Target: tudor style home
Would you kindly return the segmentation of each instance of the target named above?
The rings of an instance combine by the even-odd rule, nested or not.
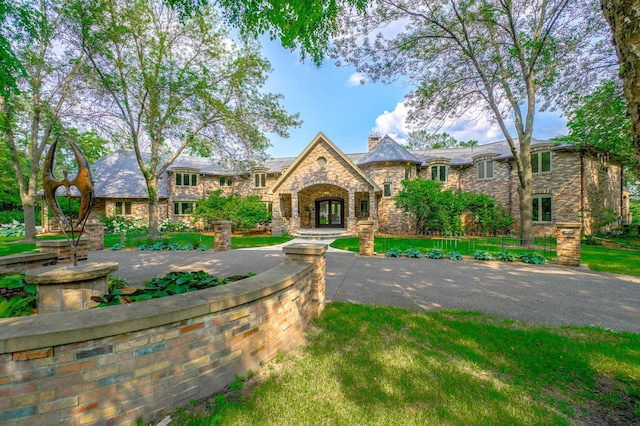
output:
[[[510,212],[517,223],[519,215],[518,184],[514,161],[506,140],[473,147],[429,150],[406,150],[389,137],[370,136],[366,153],[346,154],[320,132],[297,157],[277,158],[268,160],[247,172],[239,172],[205,158],[180,156],[159,181],[160,219],[168,218],[175,222],[192,219],[191,214],[198,200],[206,198],[209,190],[222,189],[224,193],[259,194],[273,214],[272,232],[275,236],[285,231],[293,235],[317,228],[335,228],[343,230],[345,234],[357,234],[357,220],[373,218],[379,232],[392,234],[410,231],[410,221],[395,205],[393,198],[402,187],[401,180],[418,178],[439,180],[448,188],[487,194],[499,200]],[[592,233],[594,224],[593,211],[612,211],[624,221],[629,215],[624,193],[621,167],[606,154],[590,152],[573,146],[557,145],[549,141],[532,140],[534,227],[536,234],[554,234],[556,222],[581,222],[585,233]],[[119,214],[147,218],[146,187],[133,153],[119,151],[96,162],[93,167],[96,199],[92,213],[95,220],[100,209],[108,215]]]

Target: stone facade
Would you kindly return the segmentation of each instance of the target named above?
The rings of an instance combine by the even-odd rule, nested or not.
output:
[[[210,191],[220,189],[226,194],[236,193],[242,196],[259,195],[273,214],[271,229],[274,236],[286,232],[293,234],[300,230],[328,226],[339,228],[355,236],[358,231],[357,220],[374,220],[374,232],[393,234],[411,232],[411,219],[395,206],[393,198],[402,188],[402,179],[432,179],[434,167],[439,177],[443,167],[446,172],[443,188],[486,194],[498,200],[514,217],[515,229],[519,229],[519,179],[509,148],[504,141],[474,147],[409,152],[397,146],[418,162],[391,158],[387,161],[358,162],[365,154],[345,154],[320,132],[298,157],[268,160],[264,166],[254,167],[250,172],[224,173],[180,166],[170,169],[165,178],[166,195],[160,195],[160,220],[167,218],[175,222],[194,219],[189,213],[175,212],[173,202],[195,202],[206,197]],[[533,195],[551,205],[551,214],[533,222],[536,235],[554,235],[556,222],[580,222],[584,232],[590,234],[612,217],[629,218],[628,205],[624,198],[620,165],[611,161],[607,155],[582,151],[574,147],[556,146],[547,141],[534,141],[531,148],[533,153],[549,153],[550,165],[533,175]],[[133,216],[147,218],[147,206],[145,198],[100,198],[99,193],[93,213],[100,209],[114,215],[116,202],[130,201]],[[369,137],[369,150],[380,150],[387,138]],[[189,175],[189,185],[177,185],[176,174]],[[487,161],[491,162],[491,176],[480,176],[479,167],[486,167]],[[327,223],[326,212],[319,209],[331,208],[331,222]]]

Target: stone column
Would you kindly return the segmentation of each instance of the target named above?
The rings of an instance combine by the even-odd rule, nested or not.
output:
[[[581,242],[581,223],[557,223],[557,261],[558,265],[569,266],[580,266]]]
[[[104,250],[104,232],[105,224],[100,222],[95,223],[87,223],[85,229],[85,236],[88,241],[88,249],[93,251],[98,250]]]
[[[231,221],[213,221],[214,233],[214,251],[226,251],[231,250]]]
[[[355,191],[348,191],[348,207],[347,228],[347,232],[352,233],[357,233],[357,223],[355,215]]]
[[[98,304],[91,300],[91,296],[102,296],[108,292],[108,275],[118,270],[118,264],[114,262],[97,263],[93,262],[76,268],[72,267],[48,266],[27,271],[25,275],[25,282],[37,285],[37,299],[38,315],[44,314],[69,311],[84,310]]]
[[[37,247],[39,248],[41,253],[56,253],[58,256],[58,264],[64,264],[73,263],[73,258],[70,243],[65,239],[63,240],[40,240],[36,242]],[[86,261],[88,257],[88,248],[87,239],[81,238],[78,242],[76,249],[77,257],[78,261]]]
[[[324,310],[326,289],[325,286],[326,262],[325,255],[328,246],[326,244],[298,243],[300,244],[293,244],[283,247],[283,251],[285,254],[285,263],[303,262],[310,263],[314,265],[312,286],[311,291],[311,308],[313,316],[318,316]]]
[[[365,256],[374,256],[374,220],[364,220],[358,222],[360,243],[359,242],[360,250],[360,255]]]
[[[289,227],[288,231],[290,234],[297,233],[300,228],[300,221],[298,207],[298,195],[296,191],[291,192],[291,215]]]

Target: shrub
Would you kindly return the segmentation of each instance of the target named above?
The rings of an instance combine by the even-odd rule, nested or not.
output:
[[[205,219],[209,224],[214,221],[227,220],[232,222],[232,230],[238,230],[247,231],[254,228],[257,224],[267,224],[271,219],[271,215],[259,196],[253,195],[243,198],[236,194],[232,194],[228,196],[224,196],[222,190],[219,189],[214,191],[210,191],[207,199],[199,202],[195,212],[195,217]]]
[[[144,219],[140,218],[132,218],[118,215],[108,216],[101,212],[101,220],[105,225],[105,233],[110,234],[119,234],[123,231],[129,233],[148,233],[148,226]]]
[[[457,251],[453,251],[448,254],[448,258],[452,260],[463,260],[463,256]]]
[[[442,259],[445,257],[443,251],[439,249],[433,249],[426,253],[426,256],[431,259]]]
[[[520,258],[524,263],[535,264],[544,264],[548,261],[547,260],[544,256],[536,252],[524,252],[520,257]]]
[[[504,251],[502,251],[497,255],[497,259],[503,261],[508,262],[512,262],[518,259],[517,258],[515,255]]]
[[[128,286],[128,281],[124,278],[119,277],[111,275],[109,275],[108,278],[108,293],[112,293],[116,290],[118,290]]]
[[[422,255],[419,249],[411,248],[409,248],[405,250],[404,253],[408,258],[420,258],[423,256]]]
[[[208,251],[209,249],[208,245],[202,244],[198,246],[196,250],[199,251]]]
[[[14,274],[0,277],[0,318],[6,318],[27,315],[31,314],[36,307],[36,301],[35,296],[37,292],[37,286],[34,284],[29,284],[24,281],[24,274]]]
[[[24,225],[14,220],[9,224],[4,224],[0,225],[0,236],[2,237],[25,236],[25,229]]]
[[[115,243],[110,249],[112,251],[117,251],[121,250],[125,248],[125,246],[119,243]]]
[[[386,252],[386,256],[389,257],[400,257],[401,253],[402,255],[402,250],[401,250],[398,248],[391,248]]]
[[[473,255],[475,259],[480,260],[493,260],[494,258],[491,254],[483,250],[476,250]]]

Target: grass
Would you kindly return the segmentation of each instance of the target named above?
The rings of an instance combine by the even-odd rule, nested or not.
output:
[[[445,253],[455,250],[466,256],[472,256],[475,250],[485,250],[494,254],[502,250],[501,238],[472,238],[463,240],[456,245],[453,241],[434,239],[414,238],[395,238],[377,237],[374,244],[376,252],[383,253],[394,247],[403,250],[414,247],[424,252],[428,251],[434,248],[441,248]],[[640,251],[636,250],[609,248],[598,246],[583,245],[581,247],[581,262],[588,265],[592,269],[597,271],[630,275],[640,276]],[[335,248],[359,252],[359,238],[344,238],[336,241],[330,245]],[[554,245],[539,252],[550,260],[556,260],[556,249]],[[516,255],[532,250],[509,248],[504,250]]]
[[[290,356],[281,370],[265,368],[259,373],[260,381],[245,400],[214,396],[206,401],[203,409],[194,413],[187,408],[179,410],[172,416],[177,423],[186,425],[241,424],[279,425],[316,424],[418,425],[431,424],[469,425],[504,424],[530,425],[537,424],[638,424],[640,420],[640,335],[577,327],[543,328],[475,313],[448,311],[422,314],[412,310],[390,307],[377,307],[335,302],[328,304],[322,316],[309,328],[316,330],[308,337],[308,345],[296,356]]]
[[[280,244],[289,241],[293,239],[291,237],[277,236],[232,236],[231,241],[232,249],[247,248],[269,246]]]
[[[19,241],[23,241],[24,237],[0,237],[0,256],[6,256],[14,254],[23,253],[33,253],[38,252],[38,250],[35,243],[22,243]],[[37,239],[39,240],[52,239],[57,239],[62,237],[56,236],[47,235],[45,236],[38,236]]]
[[[258,247],[276,245],[291,240],[291,237],[255,236],[232,236],[232,249]],[[175,242],[183,245],[189,243],[196,245],[207,245],[211,250],[214,246],[214,237],[212,234],[194,233],[168,233],[162,235],[162,239],[168,242]],[[147,234],[132,235],[126,235],[125,247],[136,247],[141,244],[146,242]],[[120,242],[120,235],[105,235],[105,248],[110,248],[115,244]]]

